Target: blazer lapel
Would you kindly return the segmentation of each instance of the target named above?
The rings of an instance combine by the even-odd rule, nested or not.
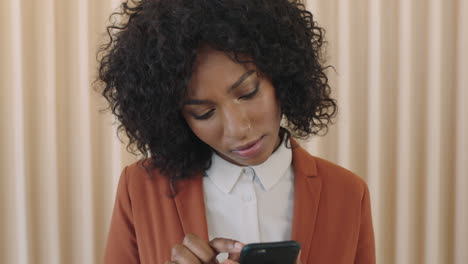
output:
[[[294,181],[294,203],[291,239],[298,241],[301,245],[301,254],[302,262],[306,263],[309,258],[311,244],[314,231],[321,191],[322,183],[319,177],[317,177],[317,170],[314,158],[310,155],[295,142],[291,139],[291,144],[293,147],[293,165],[295,178]]]
[[[185,234],[191,233],[196,235],[203,239],[208,240],[208,234],[203,187],[203,177],[201,172],[196,177],[188,179],[182,180],[177,184],[177,193],[174,199],[182,227]]]

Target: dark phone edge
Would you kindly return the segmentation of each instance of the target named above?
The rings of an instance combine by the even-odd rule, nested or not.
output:
[[[265,249],[271,249],[278,248],[291,247],[297,249],[297,251],[296,258],[301,248],[301,244],[296,241],[292,240],[287,240],[289,241],[272,242],[260,243],[251,243],[246,245],[242,248],[241,255],[239,261],[240,264],[242,264],[244,259],[250,250]]]

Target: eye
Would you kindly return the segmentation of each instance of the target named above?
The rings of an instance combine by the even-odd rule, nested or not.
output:
[[[257,83],[255,89],[251,92],[245,95],[239,97],[239,99],[244,100],[249,99],[255,96],[257,93],[259,89],[259,83]]]
[[[214,111],[214,109],[211,110],[206,113],[202,115],[198,115],[192,114],[193,117],[198,120],[205,120],[209,118],[213,115]]]

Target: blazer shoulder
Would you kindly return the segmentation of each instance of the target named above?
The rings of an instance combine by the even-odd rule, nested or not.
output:
[[[159,169],[152,166],[150,161],[148,159],[137,161],[129,165],[124,168],[121,177],[124,177],[127,184],[130,192],[134,192],[136,193],[141,192],[150,187],[153,189],[157,186],[162,191],[167,192],[169,185],[169,180],[167,176],[163,175]]]
[[[320,177],[324,184],[329,186],[337,191],[345,193],[353,193],[361,197],[362,197],[367,190],[367,184],[364,179],[359,176],[351,171],[345,168],[327,160],[318,157],[312,156],[315,162],[317,169],[317,176]]]
[[[300,146],[293,148],[293,160],[296,164],[295,168],[299,173],[319,178],[326,190],[344,194],[355,194],[362,197],[367,189],[367,184],[363,179],[351,171],[329,161],[312,155]]]

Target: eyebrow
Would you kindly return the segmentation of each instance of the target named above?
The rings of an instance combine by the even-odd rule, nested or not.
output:
[[[229,93],[230,93],[235,89],[241,85],[249,76],[256,72],[255,70],[250,70],[241,75],[241,76],[236,82],[229,87],[228,92]],[[207,100],[189,99],[191,100],[187,100],[182,104],[186,105],[205,104],[211,103],[211,101]]]
[[[255,72],[255,70],[250,70],[246,72],[233,84],[231,86],[228,90],[228,93],[232,92],[232,90],[236,89],[242,82]]]

